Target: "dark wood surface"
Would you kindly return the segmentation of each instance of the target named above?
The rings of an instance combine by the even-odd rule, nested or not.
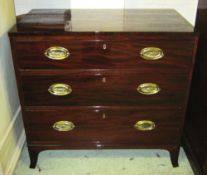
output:
[[[87,107],[80,108],[71,108],[44,110],[26,110],[29,129],[28,133],[29,133],[31,139],[31,143],[55,144],[63,144],[75,143],[80,148],[82,147],[82,143],[87,143],[90,145],[94,145],[94,148],[102,147],[103,149],[106,143],[113,145],[114,141],[116,143],[133,145],[135,147],[151,145],[159,145],[176,144],[179,139],[177,136],[179,134],[181,127],[182,112],[180,111],[165,109],[143,109],[136,107],[112,107],[114,108],[106,107]],[[61,120],[72,121],[75,125],[75,128],[69,132],[61,132],[55,131],[52,127],[54,123]],[[134,126],[136,122],[141,120],[150,120],[155,122],[156,126],[154,130],[150,131],[137,131]]]
[[[34,75],[29,76],[25,75],[21,76],[24,101],[26,106],[98,106],[103,106],[110,105],[114,106],[118,105],[149,106],[164,106],[181,108],[183,109],[185,105],[184,101],[186,96],[186,90],[188,79],[187,75],[182,73],[176,74],[178,73],[161,72],[148,69],[148,72],[140,70],[140,72],[136,71],[117,71],[105,70],[100,72],[98,71],[80,71],[79,73],[75,72],[60,72],[63,74],[56,75],[50,71],[50,75],[44,76],[44,74]],[[72,89],[72,93],[66,96],[54,96],[48,92],[48,88],[54,83],[62,83],[70,85]],[[138,85],[148,82],[156,83],[160,86],[161,90],[158,94],[152,95],[146,95],[140,94],[137,90]]]
[[[114,40],[100,38],[99,40],[93,41],[91,37],[77,39],[69,37],[59,37],[58,39],[53,37],[34,37],[31,39],[24,37],[17,39],[15,45],[16,49],[19,54],[17,55],[19,63],[21,69],[52,69],[50,68],[59,69],[112,69],[117,68],[122,69],[139,69],[144,67],[149,68],[166,68],[166,66],[173,71],[176,69],[183,71],[189,71],[192,62],[189,58],[192,54],[193,46],[195,41],[192,36],[187,38],[182,35],[178,38],[179,35],[165,36],[160,37],[154,34],[149,35],[144,38],[139,36],[139,34],[135,34],[131,37],[126,34],[121,36],[110,36]],[[164,55],[163,59],[157,61],[151,62],[143,60],[140,56],[140,53],[143,48],[156,46],[163,49]],[[61,60],[52,60],[47,58],[44,54],[47,49],[53,46],[60,46],[66,48],[70,53],[69,59]],[[105,43],[106,49],[102,50]],[[176,64],[178,60],[180,64]]]
[[[170,15],[162,18],[177,22],[177,31],[162,26],[164,21],[160,20],[155,28],[148,27],[141,32],[136,28],[138,24],[134,17],[140,15],[140,11],[127,11],[124,17],[127,29],[117,24],[117,16],[120,11],[110,10],[117,15],[111,17],[109,21],[111,32],[96,23],[94,26],[98,26],[101,31],[97,32],[95,27],[88,30],[90,26],[83,14],[77,11],[75,16],[72,15],[74,26],[79,25],[83,28],[73,28],[74,31],[54,30],[58,26],[43,22],[48,19],[50,23],[50,18],[45,18],[39,23],[37,28],[32,24],[30,18],[23,16],[9,34],[11,41],[13,57],[20,99],[23,111],[23,117],[26,131],[28,147],[31,161],[30,167],[35,168],[39,151],[51,149],[77,149],[118,148],[122,149],[133,148],[152,148],[165,149],[170,152],[171,162],[174,167],[178,166],[178,156],[184,121],[185,111],[187,102],[197,43],[198,35],[190,31],[189,24],[175,12],[170,10],[161,11]],[[60,61],[50,60],[43,55],[48,46],[60,45],[65,47],[72,53],[68,59]],[[140,58],[139,51],[145,47],[160,47],[164,53],[164,57],[156,61],[147,61]],[[72,86],[72,92],[69,96],[59,97],[48,94],[48,87],[54,83],[66,83]],[[161,90],[158,94],[150,96],[139,94],[136,89],[140,83],[158,83]],[[70,132],[58,132],[52,129],[53,123],[59,120],[72,120],[77,127]],[[137,120],[153,120],[156,124],[156,128],[148,132],[137,131],[133,126]],[[89,11],[88,16],[97,12],[98,17],[103,19],[104,13],[110,11]],[[160,11],[152,10],[151,15],[156,13],[160,15]],[[102,49],[103,44],[107,44],[107,49]],[[134,26],[133,31],[127,28]],[[37,17],[43,11],[39,10]],[[45,31],[44,26],[50,26]],[[182,28],[178,27],[182,22]],[[146,15],[146,11],[142,12]]]
[[[14,34],[17,32],[21,33],[25,30],[30,33],[34,33],[34,31],[42,31],[49,33],[53,33],[50,31],[55,30],[63,33],[64,31],[69,32],[91,32],[95,33],[106,32],[193,32],[193,26],[182,17],[179,13],[172,9],[107,9],[80,9],[62,10],[52,9],[44,10],[38,9],[40,10],[33,10],[22,18],[18,20],[18,28],[14,28],[11,32]],[[30,31],[27,30],[30,29]]]
[[[204,10],[199,9],[198,12],[196,25],[196,29],[200,32],[201,36],[199,41],[197,59],[194,73],[191,93],[190,100],[188,108],[187,118],[185,128],[185,148],[190,158],[193,167],[196,174],[202,175],[207,174],[207,131],[206,126],[207,128],[207,90],[207,43],[207,9],[202,9]]]
[[[203,10],[207,9],[207,1],[205,0],[199,0],[198,7],[200,9],[205,9]],[[199,11],[199,13],[200,13],[200,12]]]

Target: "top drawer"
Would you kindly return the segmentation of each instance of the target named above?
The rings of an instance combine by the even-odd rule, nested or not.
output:
[[[19,68],[24,69],[98,69],[110,69],[119,68],[123,69],[128,68],[132,69],[149,68],[161,68],[166,66],[170,69],[179,69],[183,71],[189,69],[192,62],[192,56],[194,44],[193,39],[187,40],[182,40],[174,39],[171,37],[167,39],[152,38],[133,40],[119,40],[121,39],[113,40],[86,40],[66,39],[56,38],[54,39],[49,36],[42,39],[38,39],[30,37],[29,40],[16,40],[14,47],[16,52],[15,56],[19,64]],[[154,47],[162,49],[160,50],[145,50],[144,54],[150,58],[153,59],[159,56],[163,58],[156,60],[147,60],[142,58],[141,53],[143,48]]]

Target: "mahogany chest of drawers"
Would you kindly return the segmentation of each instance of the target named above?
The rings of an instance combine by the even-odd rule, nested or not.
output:
[[[13,57],[22,109],[27,141],[31,162],[30,168],[36,167],[38,153],[43,150],[62,149],[108,149],[149,148],[169,150],[173,167],[178,166],[178,156],[184,121],[185,112],[192,72],[193,68],[197,42],[197,36],[193,31],[193,27],[189,24],[177,13],[173,10],[47,10],[32,10],[29,14],[21,16],[18,20],[17,24],[9,33],[12,47]]]

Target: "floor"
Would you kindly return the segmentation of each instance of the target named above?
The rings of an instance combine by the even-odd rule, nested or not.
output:
[[[163,150],[85,150],[51,151],[44,151],[39,154],[39,160],[36,169],[29,169],[29,159],[26,145],[24,147],[21,156],[17,164],[15,171],[13,175],[193,175],[191,167],[182,148],[181,149],[179,159],[179,168],[173,168],[170,161],[168,152]]]

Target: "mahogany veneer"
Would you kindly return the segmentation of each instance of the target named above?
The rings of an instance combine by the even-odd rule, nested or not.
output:
[[[173,167],[178,166],[178,156],[184,121],[185,112],[195,55],[197,42],[197,36],[193,31],[193,27],[173,10],[65,10],[33,10],[28,14],[20,17],[16,26],[10,31],[9,35],[11,40],[14,64],[16,73],[19,93],[21,102],[29,152],[31,161],[31,169],[36,166],[39,151],[51,149],[92,149],[117,148],[122,149],[135,148],[153,148],[169,150]],[[45,51],[52,46],[60,46],[68,50],[70,54],[67,59],[59,60],[51,60],[45,56]],[[139,53],[146,47],[154,47],[162,49],[164,54],[162,59],[156,60],[144,60]],[[62,83],[70,85],[70,94],[63,96],[52,95],[48,90],[53,83]],[[138,87],[144,83],[157,83],[157,92],[153,95],[143,95]],[[58,121],[68,121],[71,127],[69,132],[58,131],[53,128]],[[156,52],[151,52],[151,58],[156,56]],[[58,88],[59,93],[65,88]],[[152,92],[151,88],[145,89]],[[63,53],[55,52],[57,55]],[[139,127],[140,121],[142,128]]]
[[[144,67],[149,68],[150,65],[153,69],[159,66],[166,68],[166,66],[170,69],[189,69],[192,60],[186,59],[191,56],[194,44],[194,39],[190,37],[179,36],[179,34],[173,37],[168,35],[166,36],[151,34],[144,36],[134,35],[130,36],[127,34],[117,35],[99,39],[94,43],[95,37],[89,35],[87,38],[81,38],[79,35],[78,38],[73,38],[69,36],[65,36],[53,37],[51,36],[42,38],[34,36],[32,39],[25,37],[18,38],[16,45],[16,51],[21,54],[17,55],[20,67],[20,68],[25,69],[95,69],[111,69],[115,68],[120,69],[124,68],[135,69],[139,69]],[[71,53],[70,58],[62,62],[53,62],[45,58],[44,54],[45,50],[54,45],[60,45],[64,47],[69,49]],[[139,53],[144,47],[154,46],[162,48],[165,52],[165,60],[160,60],[156,62],[149,63],[140,59]],[[107,48],[104,51],[102,48],[103,44],[107,44]],[[179,41],[177,37],[183,37],[183,40],[179,39]],[[178,60],[180,64],[176,64]]]
[[[116,71],[108,70],[100,71],[101,75],[97,75],[97,71],[84,71],[71,73],[71,71],[67,72],[65,71],[58,75],[50,72],[50,75],[46,75],[42,74],[38,75],[29,75],[31,76],[23,75],[21,76],[22,84],[21,84],[23,92],[24,102],[26,106],[97,106],[126,106],[130,105],[137,106],[160,106],[162,103],[162,106],[171,107],[184,108],[185,104],[186,90],[186,82],[188,79],[185,74],[179,74],[175,73],[173,74],[149,69],[148,71],[140,70],[139,71],[123,70]],[[72,92],[69,96],[60,97],[54,96],[48,93],[48,89],[51,84],[60,82],[68,84],[72,87]],[[162,89],[158,95],[146,96],[138,93],[137,90],[138,85],[147,82],[156,82]],[[177,82],[180,82],[178,87]]]

